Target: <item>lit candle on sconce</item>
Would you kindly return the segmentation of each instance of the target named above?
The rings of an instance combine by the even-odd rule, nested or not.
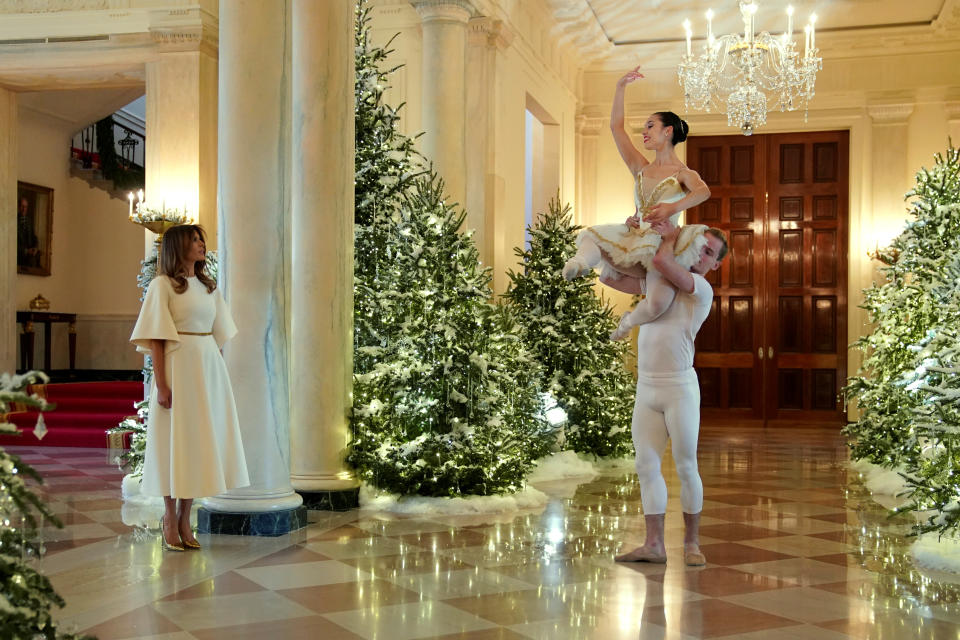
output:
[[[134,196],[133,192],[128,192],[129,210],[128,216],[129,218],[133,218],[133,204]]]
[[[684,19],[683,26],[685,31],[686,39],[686,50],[687,56],[691,56],[691,35],[692,37],[691,24],[689,19]]]

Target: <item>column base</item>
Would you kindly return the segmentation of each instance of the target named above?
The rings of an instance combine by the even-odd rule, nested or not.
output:
[[[328,511],[347,511],[359,507],[359,487],[346,489],[332,490],[297,491],[302,498],[304,506],[309,510]]]
[[[277,537],[307,526],[307,508],[302,505],[291,509],[263,512],[230,512],[212,511],[202,506],[198,511],[198,533],[208,533],[226,535],[239,535]]]

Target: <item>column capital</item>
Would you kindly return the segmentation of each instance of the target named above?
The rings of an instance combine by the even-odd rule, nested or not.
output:
[[[583,136],[597,136],[602,128],[604,122],[604,118],[596,116],[590,116],[583,114],[581,114],[576,117],[576,129],[577,133]]]
[[[867,110],[868,114],[875,124],[900,124],[904,123],[908,120],[914,109],[914,103],[895,103],[893,104],[882,104],[868,105]]]
[[[484,16],[471,18],[468,23],[468,40],[472,45],[484,44],[490,47],[495,47],[500,51],[507,49],[512,43],[516,33],[506,25],[503,21]]]
[[[421,17],[423,22],[431,22],[435,21],[467,23],[476,11],[470,0],[413,0],[411,3]]]

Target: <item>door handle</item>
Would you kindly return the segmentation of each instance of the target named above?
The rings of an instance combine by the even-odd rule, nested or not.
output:
[[[763,360],[764,356],[764,352],[763,347],[759,347],[761,348],[758,348],[758,358],[761,360]]]
[[[774,350],[772,346],[770,346],[769,348],[768,346],[768,351],[767,355],[768,359],[773,359],[774,355]]]

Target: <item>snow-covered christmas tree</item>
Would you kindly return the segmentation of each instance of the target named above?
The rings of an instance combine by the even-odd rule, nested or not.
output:
[[[523,260],[523,271],[509,273],[510,283],[505,296],[521,327],[524,343],[544,366],[543,388],[551,393],[568,416],[564,431],[565,446],[578,452],[602,456],[624,456],[632,451],[630,428],[634,396],[635,382],[623,363],[628,343],[610,341],[609,336],[618,323],[609,305],[595,294],[596,274],[568,281],[561,276],[562,265],[576,252],[576,236],[580,228],[572,223],[569,205],[562,207],[557,200],[551,200],[548,209],[529,230],[530,244],[527,250],[518,248],[514,251]]]
[[[43,481],[37,472],[18,457],[0,448],[0,638],[72,639],[86,637],[62,632],[52,618],[51,609],[63,607],[65,602],[56,592],[47,578],[38,570],[36,561],[42,551],[39,533],[45,521],[62,528],[61,523],[28,485],[29,481],[39,484]],[[26,389],[29,384],[46,382],[46,377],[34,371],[20,376],[0,375],[0,433],[18,433],[16,427],[3,419],[13,403],[43,411],[49,407],[39,395],[27,393]]]
[[[937,531],[942,534],[956,534],[960,529],[960,441],[960,254],[946,264],[943,281],[933,289],[933,297],[941,301],[941,325],[928,331],[927,336],[912,348],[921,362],[907,377],[907,389],[917,395],[920,403],[915,415],[914,427],[922,455],[911,459],[906,475],[911,509],[926,516],[917,528],[919,532]]]
[[[356,108],[355,327],[353,438],[347,459],[361,479],[382,490],[406,495],[451,496],[462,494],[489,495],[520,490],[533,461],[547,452],[554,437],[544,417],[537,387],[538,366],[521,345],[514,322],[506,311],[491,304],[490,274],[479,265],[478,254],[470,233],[460,232],[466,215],[444,200],[442,180],[425,169],[410,140],[398,130],[399,114],[382,101],[388,73],[379,70],[389,52],[370,43],[369,11],[362,1],[357,12],[356,43],[357,68]]]
[[[886,265],[880,269],[887,281],[864,290],[864,306],[875,329],[855,343],[865,354],[861,370],[849,382],[845,392],[848,399],[855,400],[860,412],[857,422],[848,426],[846,433],[852,437],[852,457],[887,467],[909,467],[919,458],[921,445],[916,428],[917,414],[923,412],[921,396],[907,388],[907,381],[927,356],[918,345],[952,322],[946,302],[951,292],[951,286],[945,286],[949,264],[960,252],[960,165],[957,150],[951,147],[945,155],[937,155],[934,168],[918,172],[916,187],[906,195],[911,199],[913,217],[904,230],[879,256]]]

